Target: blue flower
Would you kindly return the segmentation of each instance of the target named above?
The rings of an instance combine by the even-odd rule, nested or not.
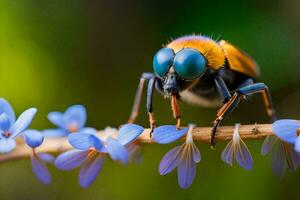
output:
[[[31,160],[32,170],[36,176],[38,180],[45,184],[50,184],[52,179],[50,174],[46,165],[46,163],[53,163],[55,159],[53,155],[45,153],[36,153],[35,148],[39,147],[43,142],[44,138],[43,134],[39,131],[35,130],[27,130],[23,132],[24,140],[27,145],[32,148]]]
[[[281,119],[283,120],[278,120],[273,123],[272,126],[274,132],[277,137],[284,141],[295,145],[295,150],[300,153],[300,136],[299,138],[300,132],[300,121],[289,119]]]
[[[88,129],[88,132],[92,132],[90,131],[96,132],[96,130],[91,128],[86,128],[84,127],[86,122],[87,117],[86,114],[86,110],[84,106],[80,105],[73,105],[68,108],[64,113],[58,112],[51,112],[48,114],[48,118],[52,123],[58,127],[57,129],[52,129],[44,130],[43,132],[46,138],[47,137],[65,137],[72,133],[84,131],[86,130],[84,129]]]
[[[55,165],[58,169],[65,170],[71,170],[80,166],[82,166],[79,176],[79,183],[83,188],[87,188],[96,178],[101,170],[106,156],[109,155],[114,161],[119,161],[125,165],[128,161],[128,154],[126,150],[126,145],[130,144],[133,141],[143,132],[144,128],[140,126],[133,124],[128,124],[121,127],[119,131],[110,128],[103,131],[97,134],[87,131],[78,133],[70,134],[68,137],[70,144],[76,149],[65,152],[58,156],[55,161]]]
[[[275,121],[272,125],[273,131],[276,136],[267,136],[262,146],[261,154],[264,155],[270,153],[270,159],[273,172],[281,178],[284,174],[287,167],[291,171],[295,171],[300,164],[300,155],[297,151],[297,143],[299,139],[297,132],[299,129],[299,122],[295,120],[286,119],[282,120]]]
[[[190,125],[188,130],[184,129],[177,130],[175,126],[168,126],[158,127],[155,134],[157,134],[156,140],[159,142],[165,143],[174,141],[174,137],[178,139],[182,136],[187,132],[187,136],[184,144],[175,147],[166,153],[162,159],[159,166],[159,171],[160,175],[165,175],[173,171],[177,166],[178,183],[181,188],[186,189],[192,184],[196,175],[196,164],[200,162],[201,158],[200,152],[196,146],[193,141],[192,132],[194,125]],[[158,136],[160,133],[160,129],[163,136],[159,137]]]
[[[17,120],[16,119],[14,111],[10,104],[4,99],[0,99],[0,153],[6,153],[11,151],[15,148],[16,144],[14,138],[27,129],[31,122],[37,111],[37,109],[35,108],[31,108],[25,111],[21,114]]]
[[[251,170],[253,166],[253,159],[248,148],[244,142],[240,137],[238,129],[239,129],[240,125],[241,124],[236,124],[235,127],[232,139],[230,141],[225,148],[221,155],[221,159],[225,162],[231,166],[233,166],[233,163],[236,161],[239,165],[247,170]]]

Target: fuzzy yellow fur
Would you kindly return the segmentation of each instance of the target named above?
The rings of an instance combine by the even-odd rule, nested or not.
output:
[[[176,54],[179,51],[184,48],[192,48],[196,49],[204,55],[207,60],[208,64],[208,66],[217,69],[223,66],[225,61],[225,57],[224,53],[217,43],[213,40],[207,37],[202,36],[198,36],[194,35],[196,36],[185,36],[174,40],[165,46],[173,49]]]
[[[249,55],[226,41],[222,40],[219,42],[217,42],[212,39],[211,38],[199,35],[191,35],[189,36],[184,36],[176,39],[172,41],[165,46],[173,49],[176,54],[179,51],[184,48],[193,48],[197,50],[203,54],[207,60],[209,67],[216,69],[224,67],[225,62],[225,58],[229,65],[230,69],[244,74],[254,78],[258,78],[260,73],[258,65],[256,63]]]

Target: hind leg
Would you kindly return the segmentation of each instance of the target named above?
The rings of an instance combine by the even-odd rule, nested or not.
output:
[[[218,110],[217,117],[213,123],[213,127],[211,133],[211,146],[214,147],[215,145],[215,136],[217,129],[220,125],[223,120],[230,115],[237,106],[241,100],[241,99],[246,97],[246,95],[248,95],[256,93],[261,93],[263,97],[267,113],[271,119],[272,121],[276,120],[275,110],[274,109],[272,103],[270,94],[267,86],[263,83],[254,83],[242,87],[236,90],[236,91],[233,96],[231,96],[229,100]]]

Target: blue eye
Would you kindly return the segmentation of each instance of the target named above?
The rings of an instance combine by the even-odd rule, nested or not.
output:
[[[173,49],[167,48],[163,48],[159,50],[154,57],[153,62],[153,69],[156,75],[160,77],[162,77],[167,73],[169,69],[172,64],[173,56],[174,58],[174,53]]]
[[[202,75],[206,70],[206,61],[204,57],[201,53],[196,50],[189,48],[187,48],[182,50],[177,53],[174,59],[174,64],[173,62],[174,69],[177,73],[178,74],[185,79],[193,79],[198,77]]]

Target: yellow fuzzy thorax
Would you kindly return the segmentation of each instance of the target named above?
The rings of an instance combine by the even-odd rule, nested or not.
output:
[[[178,38],[166,45],[166,47],[171,48],[173,49],[176,54],[179,51],[184,48],[193,48],[197,50],[203,54],[207,60],[208,64],[208,66],[217,69],[224,65],[225,60],[225,56],[223,51],[217,43],[213,40],[207,37],[198,35],[192,35],[190,36],[186,36]]]

